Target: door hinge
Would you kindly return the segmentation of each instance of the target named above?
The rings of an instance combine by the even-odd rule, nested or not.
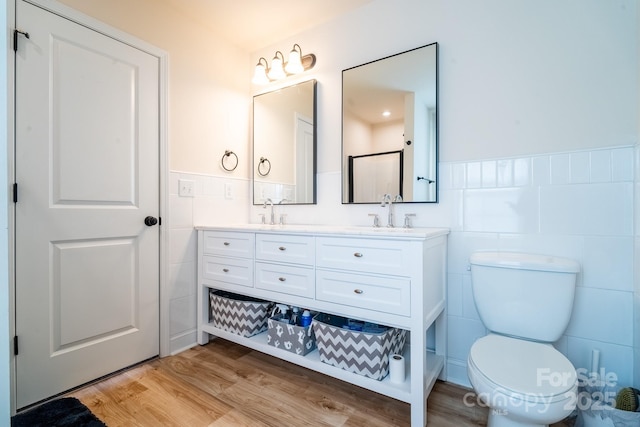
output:
[[[16,29],[14,29],[13,40],[13,48],[14,52],[17,52],[18,48],[18,38],[19,34],[21,34],[25,36],[25,38],[29,39],[30,37],[28,32],[24,32]]]
[[[13,185],[13,202],[16,203],[18,202],[18,185],[19,184],[15,183]]]
[[[14,355],[18,355],[19,351],[18,342],[18,335],[14,336]]]

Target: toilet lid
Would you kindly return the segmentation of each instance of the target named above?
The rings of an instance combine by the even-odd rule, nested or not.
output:
[[[575,386],[577,378],[576,370],[569,360],[551,345],[533,342],[497,335],[488,335],[475,342],[470,351],[469,360],[482,375],[497,386],[509,391],[525,395],[542,395],[551,397],[565,393]]]

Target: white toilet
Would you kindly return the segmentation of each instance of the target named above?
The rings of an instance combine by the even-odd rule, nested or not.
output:
[[[472,344],[468,359],[468,375],[471,383],[481,401],[489,407],[488,427],[542,427],[561,420],[570,415],[576,405],[577,375],[574,367],[568,359],[553,347],[552,343],[560,338],[570,320],[574,298],[576,279],[580,266],[576,261],[564,258],[509,252],[476,252],[470,257],[473,295],[480,318],[491,333]]]

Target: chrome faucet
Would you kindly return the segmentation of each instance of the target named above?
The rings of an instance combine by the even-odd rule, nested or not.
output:
[[[266,209],[267,205],[267,203],[269,203],[271,208],[270,217],[270,225],[274,225],[275,223],[275,217],[274,206],[272,201],[270,198],[266,198],[264,202],[263,209]]]
[[[384,194],[382,198],[381,207],[389,206],[388,207],[388,220],[387,227],[393,228],[394,227],[393,222],[393,202],[390,194]]]

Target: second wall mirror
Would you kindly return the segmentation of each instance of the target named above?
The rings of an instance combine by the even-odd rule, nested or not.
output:
[[[438,202],[437,166],[438,162],[438,125],[437,42],[342,71],[343,72],[342,117],[342,203],[380,203],[384,194],[405,202]]]
[[[253,105],[253,203],[257,205],[262,204],[269,199],[274,204],[316,204],[316,79],[301,83],[270,92],[254,96]]]

